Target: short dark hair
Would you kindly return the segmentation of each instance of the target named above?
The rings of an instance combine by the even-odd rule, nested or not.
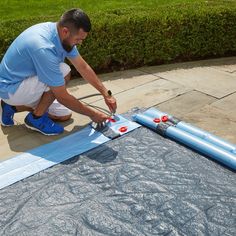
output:
[[[78,30],[82,28],[85,32],[89,32],[91,29],[91,23],[89,18],[87,14],[82,10],[77,8],[73,8],[65,12],[61,17],[58,23],[60,27],[66,27],[73,31],[76,30]]]

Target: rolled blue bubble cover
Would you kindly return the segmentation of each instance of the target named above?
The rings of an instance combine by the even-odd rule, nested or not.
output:
[[[133,116],[134,121],[135,121],[154,130],[159,133],[185,145],[229,167],[236,171],[236,146],[210,133],[193,126],[177,119],[173,117],[154,108],[150,108],[142,114],[137,114]],[[157,118],[160,118],[160,123],[156,123]],[[164,115],[166,118],[162,119]],[[161,121],[165,120],[165,122]]]

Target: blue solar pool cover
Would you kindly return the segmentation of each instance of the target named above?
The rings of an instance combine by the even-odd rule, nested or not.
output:
[[[123,136],[111,141],[81,155],[43,171],[15,184],[0,190],[0,235],[88,235],[122,235],[126,236],[161,235],[236,235],[236,176],[235,172],[171,140],[162,137],[146,128],[141,127]]]

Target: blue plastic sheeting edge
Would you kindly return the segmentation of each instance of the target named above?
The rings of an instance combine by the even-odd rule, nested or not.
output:
[[[99,132],[94,130],[91,126],[87,126],[82,130],[65,137],[59,140],[41,146],[16,156],[8,160],[4,161],[0,163],[0,189],[8,186],[16,182],[35,174],[50,167],[69,159],[92,149],[110,140]],[[115,117],[117,123],[110,122],[107,124],[110,128],[116,132],[118,132],[122,135],[135,129],[141,126],[140,125],[126,119],[119,115]],[[128,128],[126,132],[120,132],[119,129],[124,126]]]
[[[168,137],[185,145],[208,156],[217,161],[229,167],[234,170],[236,170],[236,155],[234,151],[236,145],[228,143],[224,140],[207,132],[196,127],[190,125],[181,121],[176,124],[172,124],[169,121],[165,127],[166,130],[163,134]],[[164,115],[166,115],[170,118],[172,117],[166,114],[153,108],[146,110],[143,114],[137,114],[133,116],[134,120],[156,131],[161,127],[161,123],[155,123],[154,118],[160,118]]]

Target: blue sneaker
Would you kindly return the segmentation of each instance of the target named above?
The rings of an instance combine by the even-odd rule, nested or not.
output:
[[[14,122],[13,117],[16,111],[15,110],[11,105],[9,105],[2,100],[1,99],[0,112],[0,121],[3,127],[4,126],[13,126],[14,124]]]
[[[64,130],[64,128],[60,125],[56,123],[55,123],[48,117],[48,113],[45,113],[42,117],[35,119],[32,112],[30,112],[25,118],[25,126],[33,130],[40,132],[45,135],[56,135],[61,134]]]

